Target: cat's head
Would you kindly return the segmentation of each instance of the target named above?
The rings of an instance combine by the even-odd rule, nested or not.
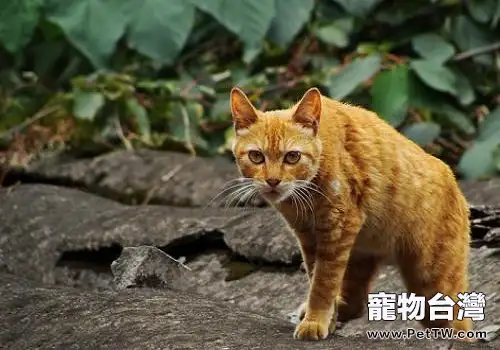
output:
[[[291,108],[286,110],[260,111],[255,108],[244,93],[238,87],[231,90],[230,102],[234,126],[236,135],[233,146],[233,153],[240,171],[244,178],[248,179],[247,190],[260,194],[269,201],[275,203],[282,201],[293,193],[301,192],[300,188],[311,186],[310,182],[318,172],[321,155],[321,142],[318,136],[318,130],[322,107],[321,95],[318,89],[314,88],[309,89],[303,96],[300,101]]]

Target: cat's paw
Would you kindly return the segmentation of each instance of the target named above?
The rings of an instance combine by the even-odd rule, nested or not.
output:
[[[294,338],[301,340],[317,340],[324,339],[328,336],[329,332],[329,326],[327,322],[311,321],[303,319],[297,326],[294,333]]]
[[[344,327],[344,323],[337,321],[337,312],[334,312],[329,326],[329,333],[334,333],[336,329],[340,329]],[[307,301],[305,301],[295,310],[294,314],[296,318],[299,322],[303,320],[305,316],[307,308]]]

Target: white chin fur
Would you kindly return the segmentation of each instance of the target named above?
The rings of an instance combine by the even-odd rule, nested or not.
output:
[[[261,191],[261,194],[265,199],[274,203],[278,203],[283,201],[287,199],[291,194],[291,191],[288,189],[283,189],[276,193],[271,193],[263,191]]]

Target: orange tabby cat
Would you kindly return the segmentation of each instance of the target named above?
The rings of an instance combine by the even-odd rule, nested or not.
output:
[[[310,287],[302,319],[294,333],[295,338],[310,340],[324,339],[335,330],[336,319],[344,322],[361,316],[365,311],[370,284],[383,261],[392,261],[398,265],[408,290],[428,299],[440,292],[457,300],[456,293],[468,291],[467,273],[469,248],[469,230],[468,207],[451,170],[443,162],[427,153],[373,113],[362,108],[335,101],[321,95],[316,87],[307,91],[299,102],[290,109],[263,112],[256,109],[241,90],[234,88],[231,92],[231,107],[236,134],[233,150],[240,173],[250,182],[249,191],[259,193],[279,211],[296,235],[309,277]],[[454,321],[430,321],[428,309],[422,324],[426,327],[452,327],[456,330],[471,330],[471,319],[456,320],[458,309],[456,307]]]

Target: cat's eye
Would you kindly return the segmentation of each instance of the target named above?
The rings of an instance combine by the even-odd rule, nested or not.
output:
[[[300,152],[298,151],[291,151],[285,154],[284,161],[289,164],[294,164],[298,162],[300,160],[301,156]]]
[[[262,152],[253,150],[252,150],[248,152],[248,156],[250,160],[251,161],[256,164],[260,164],[264,162],[265,160],[265,158]]]

